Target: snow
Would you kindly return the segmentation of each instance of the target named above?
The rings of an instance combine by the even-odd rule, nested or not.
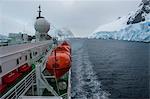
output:
[[[145,19],[148,20],[150,20],[150,14],[146,14],[148,15],[145,15]]]
[[[123,17],[108,24],[98,27],[94,32],[95,33],[101,31],[108,31],[106,32],[111,31],[117,31],[126,27],[127,26],[126,23],[128,16],[124,16],[126,17]]]
[[[96,32],[91,36],[89,37],[91,38],[95,38],[100,39],[98,38],[105,39],[112,39],[121,40],[136,41],[150,42],[150,21],[146,21],[144,22],[139,22],[141,23],[127,25],[125,28],[121,28],[121,29],[119,28],[117,32],[117,30],[115,31],[102,31]]]
[[[74,37],[73,33],[68,29],[67,28],[63,28],[62,30],[61,28],[61,31],[63,35],[64,36],[66,37],[64,38],[70,38]]]

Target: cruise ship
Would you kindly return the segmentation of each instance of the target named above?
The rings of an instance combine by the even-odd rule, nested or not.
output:
[[[36,20],[34,26],[36,31],[35,35],[36,39],[35,42],[29,43],[12,45],[8,46],[1,46],[0,49],[0,98],[3,99],[69,99],[71,98],[70,87],[71,89],[70,79],[71,71],[70,73],[71,61],[71,48],[70,44],[66,41],[59,41],[58,42],[56,38],[51,38],[48,34],[49,28],[50,30],[50,25],[48,21],[43,17],[41,15],[41,9],[39,5],[38,17],[36,17]]]

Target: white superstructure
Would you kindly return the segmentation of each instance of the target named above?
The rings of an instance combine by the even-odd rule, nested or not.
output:
[[[48,52],[49,49],[51,49],[52,43],[52,41],[42,41],[44,42],[39,42],[31,43],[16,45],[1,47],[0,48],[0,69],[1,67],[0,76],[0,80],[1,78],[1,77],[13,70],[26,63],[30,63],[31,65],[31,60],[37,60]]]
[[[39,15],[36,19],[36,23],[35,21],[34,27],[36,31],[35,35],[36,37],[36,41],[40,41],[47,40],[49,38],[48,33],[48,32],[50,29],[50,24],[45,18],[41,16],[41,9],[39,5],[39,9],[38,13],[39,11]]]
[[[9,36],[8,36],[11,40],[10,39],[9,45],[16,44],[20,44],[29,42],[29,38],[27,34],[19,32],[20,33],[9,33]]]
[[[39,7],[39,15],[36,19],[35,25],[34,25],[36,32],[35,34],[36,40],[35,42],[31,43],[28,42],[23,44],[18,44],[0,47],[0,98],[3,99],[24,99],[28,98],[33,99],[70,99],[70,87],[71,89],[70,82],[70,71],[64,75],[63,76],[62,78],[57,81],[56,77],[49,73],[46,69],[46,65],[48,56],[49,56],[56,45],[54,46],[53,42],[51,38],[48,34],[49,28],[50,30],[50,25],[48,21],[46,21],[44,17],[41,17],[41,13],[40,6]],[[22,40],[27,39],[27,35],[17,34],[12,34],[14,33],[10,34],[11,37],[17,40],[21,40],[19,42]],[[63,89],[62,87],[62,83],[65,83],[66,87],[63,86]],[[58,85],[59,82],[59,87]]]

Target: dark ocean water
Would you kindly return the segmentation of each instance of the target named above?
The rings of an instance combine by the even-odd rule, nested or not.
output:
[[[72,99],[108,99],[106,98],[113,99],[150,99],[149,97],[150,91],[149,92],[150,86],[149,87],[150,82],[150,73],[149,75],[150,70],[149,66],[150,58],[149,59],[150,53],[150,44],[146,43],[132,42],[123,41],[111,40],[81,39],[71,39],[72,48],[73,48],[72,77],[71,81],[72,83]]]

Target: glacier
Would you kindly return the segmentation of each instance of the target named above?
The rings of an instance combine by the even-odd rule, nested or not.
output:
[[[52,26],[48,34],[52,37],[55,37],[59,39],[57,40],[62,40],[70,38],[74,38],[74,33],[73,35],[72,31],[67,28],[58,29],[53,26]]]
[[[113,39],[120,40],[135,41],[150,42],[150,21],[145,21],[147,22],[141,22],[137,24],[132,24],[124,26],[126,28],[120,28],[120,30],[119,31],[115,30],[117,31],[109,31],[105,30],[107,31],[103,31],[99,30],[101,31],[96,30],[96,32],[95,32],[90,36],[89,37],[89,38],[104,39]]]

